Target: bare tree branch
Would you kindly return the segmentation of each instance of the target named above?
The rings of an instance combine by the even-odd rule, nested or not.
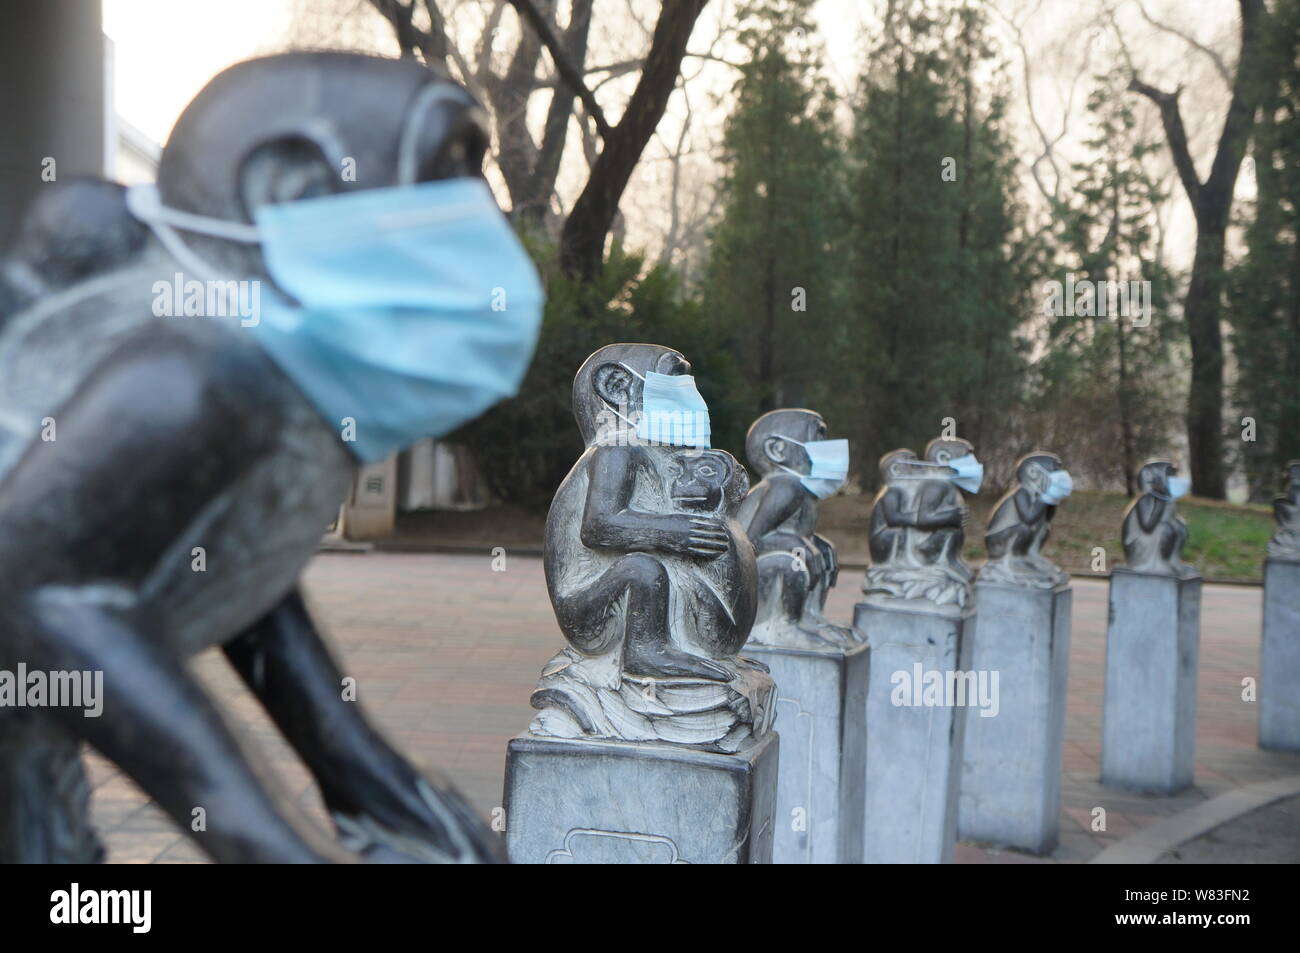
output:
[[[586,85],[579,69],[572,64],[550,25],[531,0],[507,0],[522,19],[529,24],[548,51],[559,75],[581,100],[587,112],[592,118],[602,138],[607,139],[612,131],[601,108]]]
[[[1134,74],[1128,85],[1129,91],[1137,92],[1152,101],[1158,108],[1172,158],[1184,188],[1195,209],[1199,205],[1202,186],[1191,157],[1186,134],[1178,104],[1181,87],[1169,94],[1143,82]]]
[[[1188,34],[1173,27],[1156,20],[1149,15],[1141,0],[1133,0],[1142,16],[1151,26],[1177,37],[1209,58],[1225,84],[1231,89],[1233,80],[1231,71],[1218,53],[1204,45]]]

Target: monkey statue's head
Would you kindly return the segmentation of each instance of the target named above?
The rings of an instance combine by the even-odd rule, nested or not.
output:
[[[949,438],[940,437],[930,440],[925,449],[924,459],[930,462],[946,465],[952,460],[974,454],[973,444],[965,439],[955,437]]]
[[[1178,472],[1177,465],[1167,460],[1152,460],[1147,462],[1140,468],[1138,476],[1138,486],[1139,492],[1145,494],[1149,493],[1163,499],[1169,499],[1178,494],[1171,493],[1171,480],[1175,478]]]
[[[411,59],[398,60],[341,52],[297,52],[249,60],[230,67],[212,79],[180,116],[161,155],[157,180],[161,203],[173,209],[247,225],[260,206],[336,194],[464,176],[479,176],[489,139],[485,115],[461,86]],[[266,277],[258,245],[183,231],[185,243],[203,259],[226,274]]]
[[[762,478],[784,466],[799,473],[808,474],[810,466],[808,455],[800,443],[823,440],[827,438],[827,426],[819,413],[805,409],[780,409],[765,413],[752,424],[746,437],[745,452],[750,465]]]
[[[743,467],[727,452],[716,450],[682,450],[672,455],[668,468],[668,477],[671,482],[669,493],[674,505],[680,509],[703,513],[732,513],[749,490],[748,477]]]
[[[604,346],[588,357],[576,374],[573,387],[573,411],[585,445],[590,447],[599,434],[627,425],[622,416],[634,420],[642,410],[643,377],[650,371],[666,375],[691,375],[691,365],[679,351],[660,345],[619,343]]]
[[[891,484],[901,480],[918,478],[929,473],[928,468],[923,468],[923,464],[911,449],[897,449],[883,455],[878,464],[880,476],[883,484]]]
[[[1021,486],[1039,495],[1047,491],[1051,482],[1050,474],[1062,468],[1061,461],[1057,455],[1044,451],[1035,451],[1021,458],[1016,465],[1017,480]]]

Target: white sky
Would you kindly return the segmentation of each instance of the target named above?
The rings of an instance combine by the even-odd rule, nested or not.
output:
[[[115,45],[115,89],[118,112],[152,139],[162,144],[181,110],[212,76],[233,62],[286,47],[296,11],[351,9],[364,0],[104,0],[104,29]],[[1088,76],[1117,62],[1116,45],[1107,37],[1093,46],[1102,0],[996,0],[993,20],[1003,44],[1014,95],[1020,98],[1015,115],[1022,159],[1030,161],[1040,149],[1024,108],[1023,61],[1006,23],[1021,23],[1030,58],[1034,102],[1041,123],[1055,135],[1071,81],[1081,74],[1067,134],[1058,147],[1065,168],[1085,131],[1081,118]],[[1234,0],[1105,0],[1118,12],[1126,42],[1144,78],[1165,88],[1188,84],[1181,101],[1194,148],[1204,170],[1227,103],[1227,92],[1206,56],[1192,52],[1183,40],[1153,32],[1139,11],[1176,25],[1224,53],[1230,65],[1235,57],[1236,7]],[[686,71],[694,121],[688,143],[692,158],[683,176],[687,204],[700,211],[713,173],[712,158],[734,73],[726,65],[688,60]],[[631,244],[653,247],[664,227],[670,165],[664,160],[675,143],[685,109],[678,91],[626,194],[623,205]],[[818,0],[815,11],[826,76],[843,95],[849,93],[863,65],[864,24],[874,19],[881,0]],[[658,0],[597,0],[593,26],[591,63],[637,54],[649,42],[628,17],[628,9],[652,26]],[[1172,177],[1168,247],[1173,265],[1187,267],[1191,238],[1189,207]],[[567,204],[584,179],[585,168],[576,134],[572,134],[559,186]],[[691,51],[706,49],[719,19],[728,17],[737,0],[711,0],[691,42]],[[635,78],[633,74],[603,87],[597,95],[614,118]],[[376,13],[366,23],[376,30],[372,39],[344,41],[383,50],[391,35]],[[482,17],[474,0],[447,5],[472,30]],[[322,12],[322,30],[330,31],[329,12]],[[1033,201],[1032,184],[1026,175],[1025,185]]]

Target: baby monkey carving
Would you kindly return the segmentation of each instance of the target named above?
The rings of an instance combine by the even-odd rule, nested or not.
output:
[[[1176,511],[1175,500],[1186,494],[1189,485],[1185,479],[1177,476],[1177,467],[1167,460],[1153,460],[1143,465],[1139,472],[1139,487],[1141,494],[1126,510],[1122,526],[1122,536],[1128,570],[1176,577],[1181,579],[1194,578],[1200,574],[1194,567],[1182,561],[1181,554],[1188,535],[1187,523]]]

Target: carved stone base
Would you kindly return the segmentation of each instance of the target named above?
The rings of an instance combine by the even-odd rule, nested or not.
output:
[[[1201,580],[1199,576],[1185,579],[1121,569],[1112,571],[1106,663],[1101,780],[1106,785],[1145,793],[1172,794],[1190,785],[1193,779],[1194,729],[1199,643]]]
[[[998,673],[997,711],[985,717],[980,710],[967,712],[958,824],[958,837],[1046,854],[1055,849],[1059,834],[1062,758],[1071,622],[1072,592],[1068,585],[1047,589],[986,582],[981,579],[974,587],[979,612],[970,667],[977,672]]]
[[[866,699],[870,657],[867,645],[812,650],[748,644],[745,651],[769,666],[776,685],[776,727],[782,746],[775,817],[774,863],[861,863],[866,747]]]
[[[1265,561],[1263,632],[1259,686],[1259,743],[1261,747],[1285,751],[1300,752],[1300,562],[1270,558]]]
[[[530,701],[540,712],[528,729],[533,735],[562,738],[592,738],[636,742],[662,742],[703,747],[726,753],[735,752],[770,731],[773,719],[772,702],[775,690],[771,677],[751,660],[741,657],[711,661],[733,674],[729,682],[695,678],[640,678],[622,672],[618,653],[589,658],[568,646],[548,662]]]
[[[771,862],[778,764],[778,738],[770,731],[760,741],[732,755],[664,745],[540,738],[527,733],[512,739],[508,747],[505,788],[507,854],[513,863],[672,863],[727,864]]]
[[[922,693],[920,705],[904,681],[913,682],[917,672],[944,674],[969,668],[970,639],[976,618],[973,613],[953,615],[949,606],[927,610],[882,607],[864,601],[855,607],[854,626],[867,637],[872,657],[867,702],[867,755],[865,787],[863,862],[869,863],[939,863],[951,861],[955,838],[966,707],[962,705],[926,704]]]

